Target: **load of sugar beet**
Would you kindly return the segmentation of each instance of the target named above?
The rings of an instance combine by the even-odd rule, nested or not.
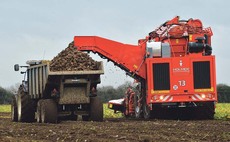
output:
[[[50,71],[81,71],[96,70],[98,69],[97,64],[97,62],[95,61],[87,54],[77,50],[74,46],[74,44],[72,41],[67,48],[59,53],[58,55],[51,60],[50,67]]]

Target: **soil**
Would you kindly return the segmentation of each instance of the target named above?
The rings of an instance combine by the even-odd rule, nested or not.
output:
[[[230,141],[230,121],[216,120],[198,120],[194,121],[168,120],[138,120],[121,118],[119,119],[106,119],[102,122],[86,122],[81,120],[75,121],[62,121],[57,124],[27,123],[11,122],[10,113],[0,113],[0,141],[57,141],[76,141],[74,142],[82,141],[86,142],[91,141],[131,141],[129,142],[138,141],[181,141]]]

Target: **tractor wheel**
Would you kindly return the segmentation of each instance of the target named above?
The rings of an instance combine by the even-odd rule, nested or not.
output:
[[[143,107],[143,114],[145,119],[150,119],[151,117],[151,112],[150,107],[146,104],[148,103],[144,102]]]
[[[46,99],[42,101],[41,106],[41,122],[44,123],[57,123],[58,112],[57,111],[57,106],[56,102],[52,99]]]
[[[11,108],[11,119],[13,122],[17,122],[18,120],[18,115],[17,111],[18,113],[17,106],[16,96],[14,96],[12,97]]]
[[[90,100],[90,120],[95,121],[103,121],[103,104],[98,97],[91,97]]]
[[[139,103],[140,99],[140,95],[136,94],[134,96],[134,102],[135,116],[137,118],[141,118],[142,116],[142,106],[140,101]]]
[[[43,101],[44,100],[39,100],[37,103],[37,109],[36,113],[37,111],[36,118],[37,122],[40,123],[41,123],[41,108]]]
[[[33,122],[35,118],[35,109],[34,104],[29,95],[24,92],[22,87],[20,87],[18,91],[17,107],[18,111],[17,110],[18,114],[18,121],[21,122]]]

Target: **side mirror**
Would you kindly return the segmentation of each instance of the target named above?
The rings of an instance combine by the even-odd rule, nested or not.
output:
[[[15,64],[14,66],[14,70],[17,71],[19,71],[19,64]]]

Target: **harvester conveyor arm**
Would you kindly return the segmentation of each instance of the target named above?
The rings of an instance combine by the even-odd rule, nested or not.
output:
[[[146,77],[146,70],[144,66],[141,66],[143,61],[143,57],[144,57],[146,53],[145,44],[137,45],[133,45],[125,44],[107,39],[101,37],[95,36],[75,36],[74,39],[74,44],[78,51],[92,51],[93,53],[97,53],[102,57],[106,58],[109,61],[115,62],[113,63],[118,66],[125,71],[130,75],[133,75],[134,78],[139,79],[145,79]]]

